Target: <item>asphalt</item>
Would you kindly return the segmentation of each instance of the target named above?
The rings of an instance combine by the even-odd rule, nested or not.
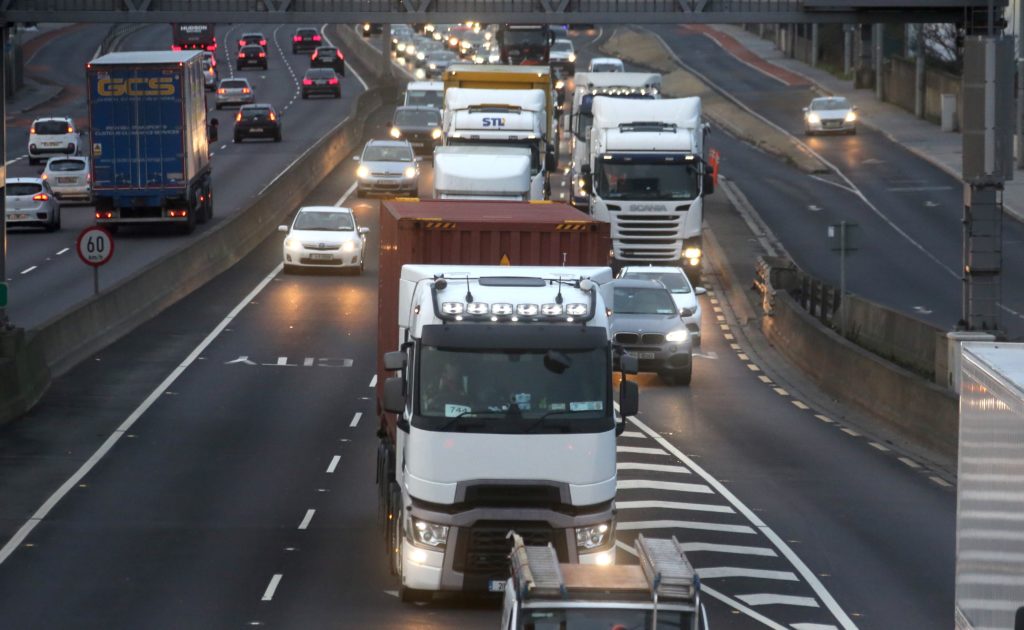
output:
[[[136,271],[174,251],[248,205],[275,176],[328,131],[347,116],[364,87],[350,68],[342,82],[342,99],[299,99],[299,82],[307,64],[304,55],[291,55],[290,42],[292,27],[252,27],[239,25],[219,27],[218,69],[221,77],[237,74],[250,79],[259,100],[272,103],[283,116],[283,142],[255,141],[235,145],[231,141],[232,111],[214,109],[212,96],[209,100],[211,115],[221,121],[220,141],[211,149],[215,200],[214,219],[187,238],[164,226],[128,228],[118,235],[116,257],[99,271],[101,290],[133,275]],[[92,271],[75,257],[74,244],[78,231],[94,223],[90,206],[65,206],[62,211],[62,230],[52,233],[31,229],[11,231],[8,236],[7,276],[10,303],[8,314],[15,324],[29,329],[63,313],[92,295]],[[41,48],[29,69],[73,77],[57,99],[32,111],[31,116],[65,114],[85,123],[84,76],[80,73],[107,29],[89,27]],[[251,70],[235,71],[232,62],[237,48],[234,37],[244,31],[263,29],[272,41],[268,71]],[[123,40],[121,50],[167,49],[170,45],[170,31],[165,25],[152,25],[132,33]],[[29,167],[24,160],[11,165],[10,176],[37,174],[42,167]],[[7,124],[17,129],[20,118]]]

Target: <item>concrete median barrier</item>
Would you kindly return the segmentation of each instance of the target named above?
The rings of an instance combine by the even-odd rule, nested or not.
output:
[[[326,134],[279,175],[243,210],[212,227],[180,250],[150,264],[131,277],[31,331],[18,330],[0,333],[0,425],[22,415],[41,398],[52,377],[65,372],[82,360],[112,343],[229,268],[259,245],[301,203],[302,199],[355,150],[361,147],[367,120],[382,105],[394,103],[400,90],[394,83],[372,88],[361,94],[351,115]]]

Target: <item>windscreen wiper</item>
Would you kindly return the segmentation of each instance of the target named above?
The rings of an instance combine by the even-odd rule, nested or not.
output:
[[[461,421],[465,419],[470,419],[478,416],[481,414],[493,414],[494,412],[483,410],[468,410],[457,414],[459,415],[454,416],[439,429],[441,431],[445,431],[457,424],[461,424]]]
[[[578,411],[566,410],[552,410],[544,414],[532,423],[523,433],[530,433],[543,424],[551,417],[558,414],[579,413]]]

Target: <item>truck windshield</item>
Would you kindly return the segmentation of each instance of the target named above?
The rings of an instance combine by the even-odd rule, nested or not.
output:
[[[465,425],[454,424],[449,420],[463,417],[473,421],[472,428],[482,431],[524,432],[565,429],[568,422],[601,420],[611,416],[609,355],[606,347],[568,350],[475,350],[451,349],[423,346],[419,358],[419,412],[422,417],[444,419],[435,427],[465,430]]]
[[[512,47],[543,47],[547,45],[548,39],[547,31],[540,29],[508,29],[503,32],[502,41],[505,46]]]
[[[595,181],[597,194],[604,199],[630,199],[683,201],[696,199],[700,191],[700,171],[696,162],[613,161],[601,159],[596,161]]]
[[[529,140],[520,141],[498,140],[490,141],[478,139],[449,138],[448,145],[486,146],[511,147],[521,147],[530,149],[531,161],[531,175],[537,175],[540,171],[540,157],[539,140],[527,141]]]
[[[646,630],[652,627],[652,611],[646,610],[603,608],[598,609],[575,608],[559,609],[523,609],[518,628],[522,630],[592,630],[610,628]],[[688,630],[693,627],[693,613],[689,611],[674,611],[659,607],[657,618],[657,629],[673,629]]]

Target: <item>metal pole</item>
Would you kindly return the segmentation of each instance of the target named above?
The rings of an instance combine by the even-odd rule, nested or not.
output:
[[[815,23],[811,25],[811,67],[817,67],[819,58],[819,54],[818,50],[819,46],[819,25]]]
[[[6,283],[6,254],[7,242],[5,197],[6,173],[6,73],[0,73],[0,283]],[[6,306],[0,306],[0,331],[10,328]],[[7,29],[0,24],[0,41],[5,41],[7,36]]]
[[[883,63],[883,24],[873,24],[872,40],[874,52],[875,88],[876,97],[879,101],[883,99],[882,75]]]
[[[849,76],[852,70],[853,37],[855,26],[853,25],[844,25],[844,48],[843,50],[844,66],[843,72],[845,77]]]
[[[99,291],[99,268],[95,266],[93,268],[94,274],[93,272],[94,295],[98,295]]]
[[[925,25],[919,24],[916,33],[915,58],[915,115],[919,118],[924,118],[925,92],[926,88],[924,38],[923,30]]]
[[[846,230],[847,221],[841,221],[840,226],[840,330],[841,334],[845,339],[847,330],[846,321],[846,272],[845,268],[846,262],[846,249],[847,245]]]

